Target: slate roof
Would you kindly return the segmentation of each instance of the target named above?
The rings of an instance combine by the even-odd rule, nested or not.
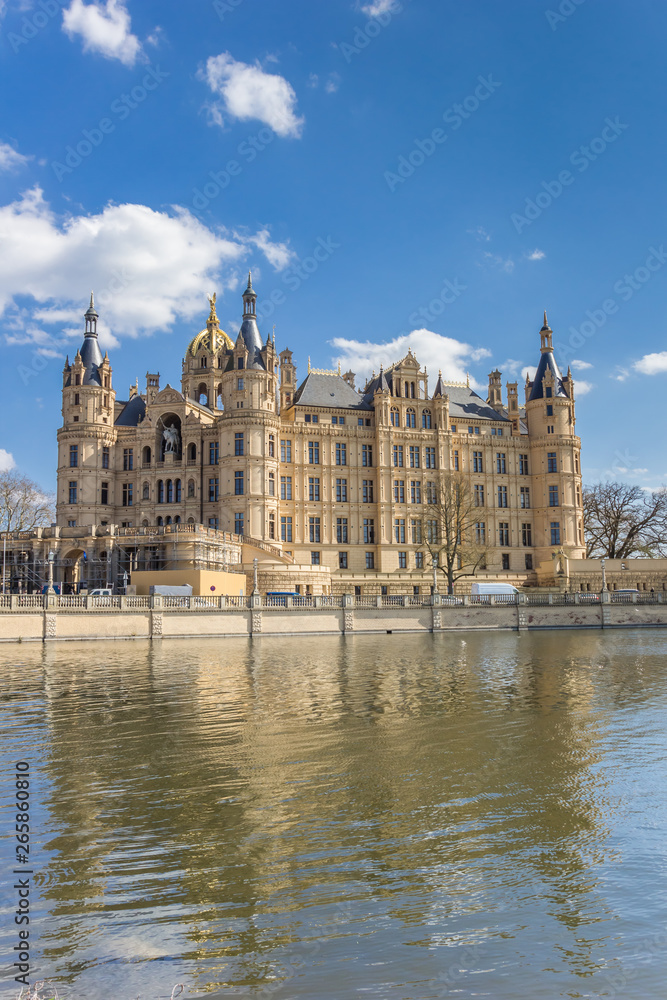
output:
[[[552,351],[544,351],[541,355],[535,376],[533,380],[531,393],[529,398],[531,401],[535,399],[540,399],[544,398],[542,381],[548,370],[552,372],[554,379],[554,395],[567,398],[567,394],[564,389],[562,376]]]
[[[101,378],[98,369],[103,362],[103,357],[99,345],[97,334],[86,334],[80,351],[80,355],[85,368],[82,380],[82,385],[88,385],[101,386]]]
[[[449,386],[445,384],[444,389],[449,398],[449,406],[450,418],[453,422],[459,419],[477,419],[511,423],[508,418],[498,412],[473,390],[467,387]]]
[[[372,406],[367,402],[367,397],[363,397],[340,376],[336,374],[328,374],[316,372],[310,372],[295,393],[293,401],[295,405],[308,406],[317,406],[347,409],[372,410]]]
[[[146,409],[146,404],[142,396],[137,393],[130,401],[126,403],[123,409],[115,421],[115,426],[137,426],[144,417]]]

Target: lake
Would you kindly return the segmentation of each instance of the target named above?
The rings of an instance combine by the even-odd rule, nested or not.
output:
[[[13,768],[16,760],[30,762],[34,897],[30,925],[33,978],[52,977],[65,997],[105,1000],[169,997],[176,982],[211,997],[237,996],[339,1000],[360,996],[403,999],[487,997],[500,1000],[569,997],[664,998],[667,967],[665,840],[667,833],[667,635],[660,630],[472,633],[180,641],[0,646],[3,779],[2,943],[5,957],[17,941],[13,918]],[[12,991],[10,961],[4,964],[6,996]]]

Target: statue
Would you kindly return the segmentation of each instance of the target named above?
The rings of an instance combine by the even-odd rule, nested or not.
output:
[[[169,453],[173,454],[177,454],[180,440],[180,436],[177,427],[165,427],[163,433],[164,451],[165,455]]]
[[[209,302],[212,316],[215,315],[215,310],[217,298],[217,293],[214,292],[213,295],[208,297]]]

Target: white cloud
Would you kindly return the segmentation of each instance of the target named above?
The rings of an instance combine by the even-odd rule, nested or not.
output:
[[[71,39],[76,35],[81,35],[84,52],[97,52],[109,59],[118,59],[127,66],[133,66],[142,51],[141,42],[131,31],[131,19],[123,0],[107,0],[103,3],[84,4],[82,0],[72,0],[70,6],[63,11],[63,29]]]
[[[471,234],[475,235],[479,241],[484,242],[490,242],[491,238],[490,234],[486,231],[484,227],[479,226],[474,229],[467,231]]]
[[[422,367],[427,367],[432,389],[439,369],[443,370],[443,377],[450,381],[466,381],[469,364],[490,356],[490,352],[483,348],[473,349],[470,345],[425,329],[417,329],[406,335],[402,335],[387,343],[362,342],[340,337],[335,338],[330,342],[336,351],[335,364],[339,361],[344,370],[350,368],[360,376],[361,381],[371,376],[373,369],[377,373],[382,365],[385,369],[405,356],[410,348]],[[471,386],[481,388],[472,379]]]
[[[210,88],[221,100],[210,108],[214,122],[220,125],[224,124],[224,114],[242,121],[256,119],[270,126],[280,137],[300,137],[305,119],[296,115],[296,94],[288,81],[280,75],[265,73],[259,64],[251,65],[236,61],[227,51],[207,60],[205,73],[201,74]]]
[[[522,367],[523,363],[519,360],[508,358],[499,366],[501,371],[507,375],[507,376],[517,378],[520,370]]]
[[[368,17],[378,17],[386,13],[392,12],[397,9],[397,5],[396,0],[372,0],[371,3],[363,5],[361,9]]]
[[[332,94],[337,92],[340,86],[341,78],[339,74],[334,71],[329,76],[325,84],[325,92],[328,94]]]
[[[12,204],[0,208],[0,309],[8,343],[33,343],[43,354],[72,337],[80,337],[82,318],[90,288],[94,288],[100,319],[101,339],[106,347],[118,342],[114,337],[168,329],[178,319],[192,320],[207,311],[206,293],[236,289],[244,261],[259,249],[276,270],[285,265],[291,253],[285,244],[273,244],[266,229],[247,236],[209,229],[182,207],[159,212],[140,204],[107,205],[99,214],[57,217],[37,187]]]
[[[592,364],[579,359],[573,359],[570,364],[572,369],[576,371],[579,370],[585,370],[593,368]]]
[[[488,252],[484,252],[484,257],[490,264],[505,273],[511,273],[514,269],[514,261],[510,258],[503,258],[499,255]]]
[[[629,377],[630,373],[627,369],[622,368],[621,366],[617,366],[615,370],[615,374],[610,375],[611,379],[621,382],[623,382]]]
[[[574,388],[575,398],[580,397],[587,394],[594,388],[593,384],[587,381],[581,380],[574,380]]]
[[[16,467],[16,463],[12,454],[4,449],[0,448],[0,472],[8,471]]]
[[[537,366],[524,366],[521,371],[521,378],[525,381],[527,377],[530,381],[534,380],[537,369]]]
[[[544,251],[537,249],[525,254],[526,259],[532,261],[536,261],[544,259],[546,255]]]
[[[649,354],[643,357],[631,366],[637,371],[642,374],[650,375],[661,374],[667,372],[667,351]]]
[[[29,158],[21,154],[7,143],[0,142],[0,171],[11,171],[26,164]]]

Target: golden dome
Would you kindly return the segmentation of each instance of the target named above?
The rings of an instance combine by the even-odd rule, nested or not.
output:
[[[203,346],[208,352],[213,353],[220,349],[224,348],[233,350],[234,344],[230,337],[220,327],[216,311],[216,294],[209,298],[210,312],[206,328],[198,333],[191,341],[186,352],[194,357]]]

